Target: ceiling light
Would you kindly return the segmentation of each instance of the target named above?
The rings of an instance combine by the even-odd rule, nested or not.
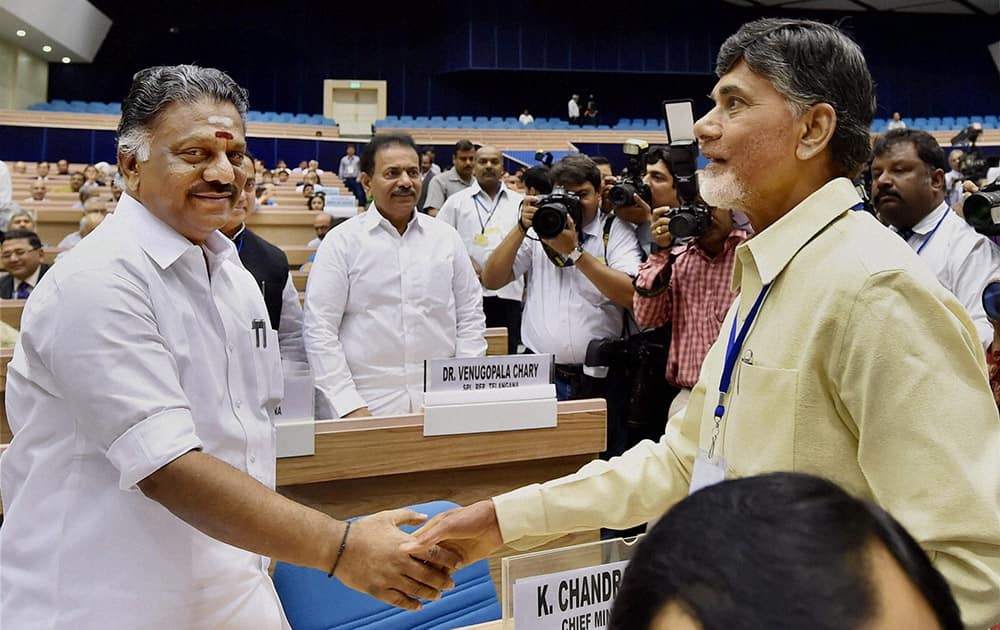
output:
[[[71,59],[68,57],[64,57],[61,59],[62,63],[67,64],[71,63]]]
[[[26,32],[26,31],[22,29],[18,29],[15,34],[19,37],[25,37],[27,33]]]
[[[44,45],[42,48],[43,52],[48,53],[52,51],[52,47],[49,45]]]

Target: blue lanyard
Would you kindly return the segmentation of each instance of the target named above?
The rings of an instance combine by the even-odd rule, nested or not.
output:
[[[478,194],[472,197],[478,208],[488,214],[485,222],[483,221],[482,216],[477,209],[477,217],[481,226],[481,233],[485,234],[485,230],[496,211],[501,201],[501,196],[503,192],[503,188],[500,188],[497,193],[497,197],[492,210],[488,210],[486,206],[479,201]]]
[[[919,255],[929,242],[950,212],[950,208],[947,208],[945,212],[930,233],[929,233],[920,246],[915,252]]]
[[[768,283],[762,287],[742,326],[737,334],[738,307],[734,316],[728,342],[723,370],[719,387],[719,397],[718,404],[715,410],[715,424],[709,454],[710,460],[713,456],[720,428],[721,421],[725,413],[725,403],[731,384],[733,374],[738,357],[752,324],[756,317],[772,284]]]

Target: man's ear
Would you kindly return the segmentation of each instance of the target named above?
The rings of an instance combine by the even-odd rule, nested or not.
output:
[[[943,191],[945,188],[945,171],[939,168],[933,170],[930,175],[932,189]]]
[[[818,103],[810,108],[801,118],[799,125],[799,137],[796,149],[796,157],[804,162],[819,155],[828,145],[836,128],[837,118],[835,110],[828,103]]]
[[[365,171],[360,174],[359,180],[366,192],[370,194],[370,190],[371,178]]]
[[[139,175],[139,160],[135,154],[125,154],[119,151],[117,157],[119,166],[126,186],[125,187],[127,191],[138,191],[140,178]]]

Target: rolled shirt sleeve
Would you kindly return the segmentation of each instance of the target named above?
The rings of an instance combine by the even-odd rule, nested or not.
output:
[[[282,310],[277,333],[280,353],[282,361],[293,364],[296,368],[300,366],[307,367],[307,359],[303,337],[303,310],[290,272],[282,293]]]
[[[62,384],[61,394],[76,412],[80,432],[95,443],[119,472],[119,487],[132,490],[137,483],[186,452],[203,447],[196,433],[188,399],[182,389],[176,363],[158,330],[151,303],[146,293],[132,281],[119,275],[112,275],[109,282],[106,272],[87,271],[75,275],[72,282],[63,283],[55,290],[41,295],[31,305],[36,322],[23,334],[33,336],[26,346],[35,348],[41,362],[52,374],[54,382]],[[79,318],[58,317],[58,311],[80,313]]]
[[[484,356],[488,347],[485,338],[485,318],[482,306],[482,289],[460,235],[453,231],[451,240],[455,249],[453,268],[453,288],[456,312],[456,334],[455,357]]]

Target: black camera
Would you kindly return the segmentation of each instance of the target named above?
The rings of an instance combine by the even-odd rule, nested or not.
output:
[[[614,209],[635,205],[634,195],[638,195],[644,201],[652,207],[652,193],[648,186],[641,180],[645,169],[644,161],[649,146],[646,141],[635,139],[627,139],[623,146],[623,152],[626,157],[627,163],[626,172],[619,183],[615,184],[609,191],[609,198]]]
[[[959,169],[965,179],[977,182],[985,178],[988,170],[988,164],[981,154],[976,146],[976,142],[983,131],[982,124],[978,122],[973,122],[950,139],[953,146],[962,146],[967,148],[959,161]]]
[[[1000,322],[1000,281],[991,281],[985,288],[982,294],[982,303],[986,314],[991,322]]]
[[[532,226],[539,238],[544,239],[556,238],[568,225],[567,217],[572,217],[578,229],[582,229],[582,205],[577,195],[566,191],[561,187],[555,187],[550,194],[537,197],[535,204],[537,208],[532,218]]]
[[[980,233],[989,236],[1000,235],[1000,177],[995,181],[983,187],[977,192],[969,196],[963,203],[963,213],[967,223]]]
[[[674,185],[680,206],[670,213],[669,231],[677,239],[695,239],[704,236],[710,228],[712,219],[711,209],[703,203],[699,203],[697,176],[698,148],[693,129],[693,111],[690,99],[678,101],[666,101],[664,104],[670,150],[668,157],[668,166],[674,178]]]

